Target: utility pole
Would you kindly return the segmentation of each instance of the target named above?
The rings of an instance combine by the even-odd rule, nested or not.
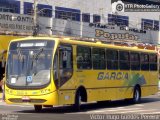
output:
[[[80,12],[80,37],[83,37],[83,21],[82,16],[82,12]]]
[[[34,0],[34,5],[33,8],[34,6],[33,10],[34,12],[33,16],[34,14],[33,18],[34,22],[33,20],[34,29],[33,32],[33,36],[36,36],[38,33],[37,18],[37,0]]]

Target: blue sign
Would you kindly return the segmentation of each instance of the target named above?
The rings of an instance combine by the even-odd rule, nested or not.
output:
[[[30,83],[32,82],[32,76],[27,76],[27,82]]]

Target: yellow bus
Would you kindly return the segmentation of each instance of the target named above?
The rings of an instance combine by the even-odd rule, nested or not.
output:
[[[158,67],[157,54],[154,50],[150,50],[140,49],[136,47],[132,47],[120,46],[110,44],[106,44],[99,42],[90,42],[78,40],[74,40],[73,38],[49,37],[30,37],[22,39],[18,39],[11,42],[9,46],[8,53],[6,71],[5,94],[5,99],[8,104],[29,104],[34,105],[35,111],[40,112],[44,106],[69,105],[73,105],[76,110],[79,110],[82,102],[90,102],[95,101],[99,102],[101,101],[127,99],[131,100],[135,103],[140,102],[141,97],[142,97],[154,94],[158,91]]]

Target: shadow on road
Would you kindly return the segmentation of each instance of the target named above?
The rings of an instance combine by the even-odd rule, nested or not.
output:
[[[110,108],[123,107],[130,106],[134,105],[132,103],[125,100],[120,100],[118,101],[111,101],[96,103],[90,103],[81,105],[81,111],[79,112],[86,112],[94,110],[104,109],[106,108]],[[72,106],[61,106],[59,107],[45,108],[44,107],[40,113],[45,113],[43,114],[48,113],[58,114],[67,113],[76,113]],[[148,98],[142,98],[141,102],[140,103],[140,104],[144,104],[160,101],[160,97],[158,98],[146,97]],[[30,110],[16,111],[19,113],[37,113],[34,110],[34,109]]]

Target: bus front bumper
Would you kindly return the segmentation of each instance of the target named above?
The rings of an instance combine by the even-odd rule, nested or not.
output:
[[[50,93],[42,95],[34,95],[36,96],[31,95],[33,96],[29,95],[31,96],[23,95],[24,96],[17,95],[5,94],[5,100],[7,104],[27,104],[36,105],[34,104],[39,105],[58,105],[58,96],[57,92],[54,92]]]

